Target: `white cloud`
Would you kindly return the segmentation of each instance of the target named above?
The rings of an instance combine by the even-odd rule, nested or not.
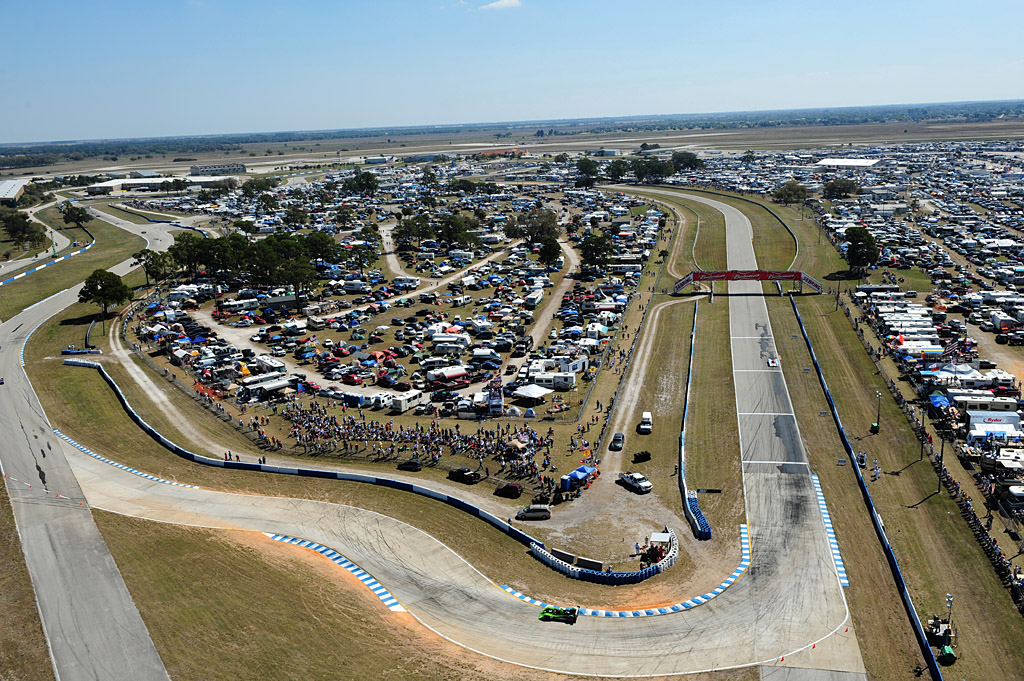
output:
[[[522,6],[521,0],[496,0],[480,7],[481,10],[504,9],[517,8]]]

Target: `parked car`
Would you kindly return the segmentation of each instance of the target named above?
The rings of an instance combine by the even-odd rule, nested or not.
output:
[[[522,493],[522,485],[515,483],[503,483],[495,489],[494,495],[506,498],[516,499],[520,497]]]
[[[402,471],[417,472],[422,471],[422,462],[415,459],[409,459],[401,462],[397,465],[397,469]]]
[[[450,470],[447,477],[451,480],[468,484],[474,484],[480,480],[482,476],[478,471],[475,471],[465,467]]]
[[[546,505],[534,504],[527,507],[519,511],[516,515],[516,520],[548,520],[551,516],[550,507]]]

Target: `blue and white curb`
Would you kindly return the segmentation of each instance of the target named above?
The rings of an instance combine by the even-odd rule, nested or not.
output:
[[[318,543],[284,535],[268,533],[262,533],[273,540],[296,545],[316,551],[353,574],[368,588],[374,593],[389,610],[396,612],[408,612],[390,592],[368,573],[337,552]]]
[[[841,585],[848,588],[850,585],[843,561],[839,549],[834,530],[826,504],[822,489],[817,475],[812,474],[811,477],[817,499],[818,504],[822,514],[826,530],[827,536],[835,566]]]
[[[195,489],[199,489],[198,486],[180,483],[160,478],[140,471],[108,459],[79,444],[62,433],[57,428],[52,431],[59,437],[83,452],[96,459],[113,466],[152,481],[179,487]]]
[[[95,240],[86,246],[76,251],[64,255],[3,280],[0,282],[0,286],[12,283],[28,275],[63,261],[71,257],[84,252],[93,246]]]
[[[580,607],[579,615],[610,618],[637,618],[671,614],[688,610],[708,602],[722,593],[747,571],[750,564],[750,549],[748,529],[746,525],[740,525],[741,553],[741,562],[733,573],[715,589],[707,593],[676,604],[663,607],[621,611],[586,608]],[[526,595],[506,585],[499,585],[502,590],[524,602],[543,608],[549,604]]]

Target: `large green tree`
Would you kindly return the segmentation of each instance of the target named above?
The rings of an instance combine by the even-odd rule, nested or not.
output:
[[[618,181],[627,174],[629,173],[630,169],[629,163],[623,159],[616,159],[611,161],[606,168],[605,173],[610,180],[614,181]]]
[[[787,205],[793,203],[801,203],[809,196],[809,192],[806,186],[795,180],[789,180],[773,193],[773,199],[777,202]]]
[[[118,275],[103,269],[97,269],[86,279],[82,288],[79,293],[79,302],[86,303],[93,303],[102,307],[102,319],[105,320],[109,307],[130,301],[132,296],[132,290]],[[100,328],[105,329],[105,325]]]
[[[72,204],[66,201],[62,206],[63,222],[68,225],[74,224],[76,227],[81,228],[92,219],[90,215],[86,209]]]
[[[192,233],[186,233],[178,237],[168,250],[173,261],[178,267],[183,269],[191,276],[195,276],[206,261],[209,251],[204,238]]]
[[[640,158],[634,160],[630,166],[638,182],[643,183],[656,183],[667,177],[675,173],[675,167],[671,161],[664,161],[652,158]]]
[[[672,154],[671,158],[671,162],[676,172],[692,170],[701,170],[705,168],[705,162],[692,152],[684,151],[677,151]]]
[[[142,267],[146,277],[146,286],[150,286],[150,279],[158,281],[164,276],[168,269],[169,261],[168,254],[164,252],[160,252],[149,249],[143,249],[131,255],[135,260],[132,265]]]
[[[301,227],[309,222],[309,215],[307,211],[300,206],[292,205],[287,208],[283,217],[283,222],[290,227]]]
[[[304,245],[307,255],[311,260],[315,260],[320,263],[327,262],[332,262],[337,259],[339,249],[337,243],[331,235],[324,232],[314,232],[304,237]]]
[[[598,267],[606,265],[610,260],[614,252],[614,247],[610,240],[603,232],[597,231],[593,231],[580,242],[578,247],[582,261],[585,265],[593,267]]]
[[[848,243],[846,258],[852,272],[861,273],[864,269],[877,263],[879,258],[879,249],[872,234],[864,227],[856,226],[845,230],[845,237]]]
[[[597,162],[590,158],[585,157],[578,160],[576,166],[577,172],[582,176],[592,178],[596,178],[599,173],[599,167]]]
[[[859,191],[859,187],[856,181],[849,179],[844,179],[840,178],[829,181],[824,185],[822,193],[823,197],[830,200],[845,198],[851,195],[856,195]]]
[[[479,237],[473,232],[480,227],[475,217],[468,217],[462,213],[443,216],[436,228],[436,237],[451,244],[468,245],[474,245],[479,243]]]
[[[505,235],[511,238],[521,238],[530,243],[542,242],[549,237],[557,238],[561,233],[561,227],[554,212],[535,207],[511,220],[504,228]]]
[[[256,199],[256,206],[263,212],[273,212],[279,207],[279,203],[276,197],[271,194],[264,193],[259,195]]]
[[[46,229],[38,223],[31,221],[24,213],[12,210],[4,212],[0,218],[4,230],[12,241],[19,244],[30,244],[37,247],[46,240]]]
[[[549,265],[554,264],[557,259],[562,255],[562,249],[555,237],[551,236],[544,238],[541,242],[541,246],[538,255],[538,261],[542,264]]]
[[[425,239],[431,238],[435,235],[435,230],[429,219],[426,215],[421,214],[405,218],[399,220],[393,232],[393,235],[396,241],[411,240],[415,240],[417,245]]]
[[[379,184],[376,176],[368,172],[362,171],[356,173],[353,177],[349,178],[344,181],[342,186],[345,191],[362,195],[372,196],[376,194]]]

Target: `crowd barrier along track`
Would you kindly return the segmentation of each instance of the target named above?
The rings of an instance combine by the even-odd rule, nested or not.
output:
[[[525,546],[543,543],[484,510],[457,498],[407,482],[387,478],[319,469],[298,468],[222,460],[193,453],[172,442],[141,418],[132,408],[116,383],[99,363],[80,359],[65,359],[66,365],[96,369],[114,392],[123,408],[137,425],[152,438],[171,452],[185,459],[196,463],[230,469],[273,473],[368,483],[414,493],[433,498],[484,520]]]
[[[874,506],[869,490],[856,462],[855,452],[848,439],[819,363],[797,307],[795,298],[791,296],[790,301],[799,327],[809,353],[844,449],[850,461],[855,463],[850,467],[854,472],[866,506],[895,581],[896,586],[912,626],[932,678],[936,681],[942,681],[942,674],[914,606],[895,555],[887,537],[881,520]]]
[[[699,303],[695,303],[693,321],[690,340],[690,348],[686,386],[684,396],[684,406],[679,445],[678,480],[684,513],[696,538],[700,540],[710,540],[712,536],[712,531],[709,523],[700,509],[696,491],[689,490],[686,483],[685,468],[685,438],[691,387],[695,336]]]
[[[0,281],[0,286],[4,286],[28,275],[54,265],[76,255],[80,254],[90,249],[95,243],[95,238],[85,227],[81,228],[91,237],[91,242],[84,247],[51,260],[8,278]]]

